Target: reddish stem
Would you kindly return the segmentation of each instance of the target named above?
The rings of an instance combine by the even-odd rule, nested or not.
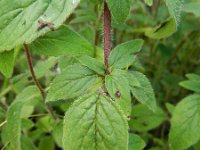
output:
[[[26,51],[26,56],[28,63],[28,65],[30,72],[35,84],[39,90],[43,98],[44,101],[45,99],[45,93],[42,87],[36,77],[33,67],[31,56],[31,54],[30,54],[28,45],[24,43],[25,53]],[[49,104],[45,104],[45,102],[44,102],[46,109],[49,113],[49,115],[50,113],[55,120],[56,120],[56,116],[53,111],[50,105]]]
[[[109,73],[109,64],[108,59],[110,54],[111,48],[111,15],[110,11],[106,2],[104,2],[104,61],[106,68],[106,73]]]
[[[45,93],[39,82],[36,77],[35,73],[33,69],[33,66],[30,53],[29,54],[29,49],[27,44],[24,44],[24,46],[25,50],[28,63],[28,65],[30,72],[35,84],[38,88],[41,93],[41,94],[43,97],[44,99],[45,97]]]

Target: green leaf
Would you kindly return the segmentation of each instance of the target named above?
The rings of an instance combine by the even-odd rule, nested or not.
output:
[[[10,78],[12,75],[14,67],[15,60],[18,54],[21,49],[20,45],[18,48],[17,46],[14,50],[10,51],[7,52],[7,51],[0,53],[0,72],[2,72],[2,73],[6,78]]]
[[[124,150],[128,149],[128,129],[127,122],[119,106],[108,97],[100,94],[101,93],[96,93],[89,95],[85,96],[80,99],[76,101],[66,114],[64,124],[64,132],[63,140],[64,150],[102,150],[106,149],[111,150]]]
[[[176,107],[173,113],[173,116],[171,122],[171,127],[169,136],[169,140],[171,145],[172,150],[181,150],[189,148],[192,145],[196,143],[200,140],[200,95],[196,94],[192,95],[191,95],[183,99]]]
[[[129,67],[134,62],[135,58],[135,54],[141,50],[143,44],[143,40],[139,39],[134,40],[130,41],[129,41],[125,43],[119,45],[113,49],[109,57],[109,65],[112,67],[120,69],[122,68]]]
[[[183,0],[165,0],[165,2],[168,8],[169,12],[171,16],[172,17],[173,17],[175,21],[177,26],[178,26],[178,25],[180,21],[180,16],[183,4]]]
[[[60,121],[54,128],[52,134],[57,145],[62,148],[63,147],[62,144],[63,130],[63,121]]]
[[[39,147],[38,150],[55,150],[55,147],[53,138],[51,136],[47,136],[42,138],[41,138],[39,143]]]
[[[22,136],[21,139],[21,149],[24,150],[37,150],[36,146],[32,143],[31,139],[25,136]]]
[[[0,6],[4,6],[4,7],[0,9],[0,15],[1,13],[0,22],[0,52],[2,52],[6,50],[10,50],[19,45],[23,44],[24,42],[28,44],[35,40],[38,37],[51,30],[48,26],[45,27],[40,30],[38,30],[41,26],[42,25],[38,22],[47,22],[56,29],[60,26],[73,11],[79,3],[80,0],[60,0],[59,2],[56,0],[21,0],[13,1],[1,0],[0,2]]]
[[[166,120],[166,115],[162,109],[158,107],[157,107],[155,111],[153,113],[152,111],[148,109],[148,107],[142,104],[138,104],[134,106],[133,107],[131,115],[131,120],[129,122],[129,127],[134,131],[142,132],[151,130],[157,127],[163,122]]]
[[[113,18],[116,22],[120,23],[124,23],[129,14],[131,4],[131,0],[106,0],[106,1],[111,12]]]
[[[129,150],[143,150],[146,144],[145,143],[142,138],[135,134],[129,134]]]
[[[131,101],[130,88],[129,83],[125,75],[126,75],[126,71],[118,70],[120,69],[115,69],[111,74],[106,76],[105,82],[106,88],[111,97],[119,104],[126,115],[128,117],[130,116],[131,110]]]
[[[153,4],[153,0],[144,0],[144,1],[148,6],[152,6]]]
[[[159,39],[166,38],[170,36],[177,31],[176,23],[172,17],[171,19],[169,19],[164,22],[156,27],[152,28],[147,28],[145,32],[145,35],[150,38],[155,39]]]
[[[14,50],[11,51],[5,52],[0,53],[0,72],[2,72],[2,73],[5,77],[10,78],[13,72],[14,64]]]
[[[146,76],[141,73],[140,73],[136,71],[132,71],[127,74],[129,80],[130,88],[131,86],[131,91],[133,95],[140,103],[144,104],[150,109],[154,111],[156,108],[156,101],[153,89],[150,82],[149,81],[146,77]]]
[[[82,54],[93,55],[94,46],[88,41],[83,37],[68,27],[64,25],[63,24],[60,28],[52,32],[50,32],[41,37],[36,40],[30,45],[30,49],[33,50],[34,50],[35,53],[50,56],[56,56],[69,55],[69,54],[73,55]]]
[[[165,105],[167,109],[170,114],[173,114],[173,112],[175,108],[175,106],[170,103],[166,103]]]
[[[52,85],[50,86],[50,90],[48,91],[46,101],[51,101],[64,100],[74,98],[81,95],[82,94],[87,92],[88,89],[92,87],[97,79],[97,75],[91,70],[86,67],[79,64],[77,64],[70,66],[66,67],[66,68],[61,74],[57,75],[53,81]]]
[[[195,74],[188,74],[186,75],[189,79],[190,80],[180,82],[180,85],[185,88],[191,90],[195,92],[200,93],[200,76]]]
[[[196,17],[200,17],[200,8],[199,10],[200,6],[200,2],[192,2],[184,4],[183,12],[184,10],[185,12],[194,14]]]
[[[84,55],[84,56],[77,57],[78,61],[79,60],[81,64],[87,67],[92,70],[101,75],[104,75],[105,73],[105,68],[104,64],[98,61],[97,59]]]
[[[8,110],[7,115],[7,129],[10,145],[11,150],[21,150],[21,145],[20,141],[21,137],[21,117],[22,109],[24,105],[28,105],[36,103],[37,101],[41,99],[40,93],[36,87],[34,86],[30,86],[23,90],[16,98],[14,102],[15,103],[12,103]]]

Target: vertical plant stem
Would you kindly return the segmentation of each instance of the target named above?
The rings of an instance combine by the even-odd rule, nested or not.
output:
[[[110,54],[111,48],[111,15],[110,11],[106,2],[104,2],[104,61],[106,68],[106,73],[109,73],[109,64],[108,59]]]
[[[28,45],[24,43],[24,45],[26,56],[28,63],[28,65],[30,72],[35,84],[39,90],[43,98],[44,103],[45,107],[48,112],[53,118],[54,119],[56,120],[56,116],[53,111],[50,105],[46,104],[45,101],[45,92],[37,79],[34,71],[31,57],[31,54],[30,54]]]

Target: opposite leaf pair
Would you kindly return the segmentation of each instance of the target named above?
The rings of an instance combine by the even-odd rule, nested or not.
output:
[[[71,107],[66,114],[64,125],[63,145],[65,150],[71,149],[75,150],[82,149],[100,149],[128,149],[128,127],[127,118],[131,112],[131,93],[141,102],[145,104],[150,108],[154,110],[156,106],[154,94],[149,81],[145,76],[138,72],[134,71],[128,71],[127,68],[134,63],[135,54],[141,50],[143,44],[143,40],[133,40],[120,45],[114,48],[109,58],[110,74],[105,74],[105,68],[104,64],[95,59],[88,56],[81,56],[77,57],[78,62],[68,67],[60,74],[56,76],[51,86],[47,96],[47,101],[54,101],[62,99],[69,99],[78,98]]]

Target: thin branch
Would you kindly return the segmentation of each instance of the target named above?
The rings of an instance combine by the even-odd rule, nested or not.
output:
[[[48,113],[52,115],[52,116],[56,121],[56,116],[53,111],[53,110],[50,105],[45,103],[45,92],[37,79],[34,71],[31,57],[31,54],[30,54],[28,45],[24,43],[25,53],[26,51],[26,56],[28,63],[28,65],[30,72],[35,84],[39,90],[43,98],[44,103],[47,111],[48,111]]]
[[[104,61],[106,68],[106,73],[109,73],[109,64],[108,59],[110,54],[111,48],[111,15],[110,11],[106,2],[104,2]]]
[[[34,71],[32,62],[30,52],[29,54],[29,49],[27,44],[24,44],[25,52],[26,52],[26,56],[28,63],[28,65],[30,72],[35,84],[38,88],[40,92],[43,97],[44,99],[45,97],[45,93],[42,87],[37,79]]]

